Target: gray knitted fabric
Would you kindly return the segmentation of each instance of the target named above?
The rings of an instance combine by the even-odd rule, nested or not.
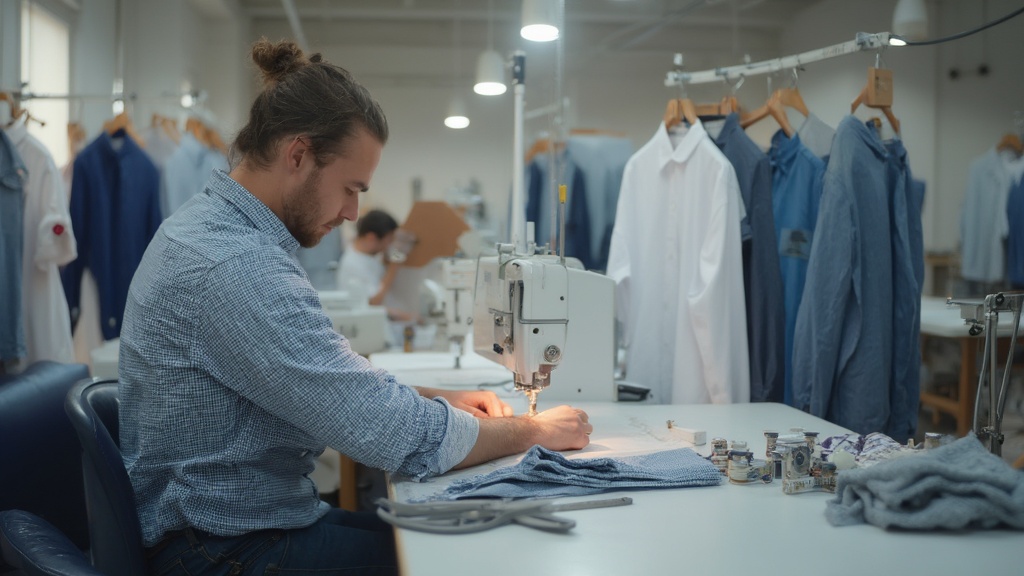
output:
[[[1024,529],[1024,473],[1015,470],[989,451],[971,434],[952,443],[921,454],[892,460],[869,468],[846,470],[839,473],[836,498],[827,502],[826,519],[835,526],[869,523],[880,527],[919,530],[938,530],[987,529],[1001,527]]]

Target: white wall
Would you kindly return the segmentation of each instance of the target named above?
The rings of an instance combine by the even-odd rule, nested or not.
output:
[[[935,185],[928,188],[935,191],[934,227],[933,248],[945,250],[956,248],[959,238],[959,218],[970,162],[996,144],[1003,134],[1014,129],[1013,118],[1015,111],[1024,112],[1024,16],[1020,16],[982,33],[940,46],[939,51],[936,90],[937,97],[936,128]],[[939,6],[937,34],[948,35],[979,25],[984,21],[979,1],[945,1]],[[987,20],[992,20],[1022,7],[1020,0],[987,0]],[[975,72],[981,63],[987,63],[991,71],[989,75],[982,77]],[[957,68],[966,75],[952,81],[948,75],[950,68]]]
[[[925,181],[927,188],[923,217],[925,246],[927,250],[935,245],[935,217],[939,195],[936,189],[935,140],[937,50],[932,47],[887,48],[882,53],[882,66],[894,71],[894,114],[900,120],[902,136],[907,149],[911,169],[916,177]],[[894,1],[890,0],[862,0],[855,3],[841,0],[826,0],[801,13],[786,30],[782,42],[783,50],[787,55],[854,39],[857,32],[878,32],[891,30]],[[808,65],[799,77],[799,88],[810,110],[834,127],[850,112],[850,105],[867,81],[867,68],[874,66],[876,53],[872,51],[844,56]],[[882,115],[879,111],[861,106],[855,115],[862,119]]]
[[[504,222],[511,179],[512,94],[488,98],[472,95],[469,86],[476,51],[463,48],[461,85],[473,124],[462,132],[444,128],[441,121],[453,90],[452,83],[427,79],[432,72],[450,73],[453,59],[450,49],[421,50],[411,54],[400,47],[367,43],[316,47],[331,61],[350,69],[381,103],[390,121],[392,136],[364,204],[386,208],[403,218],[410,207],[412,179],[422,179],[425,199],[443,199],[450,187],[478,180],[495,220]],[[883,63],[895,71],[895,113],[901,120],[913,172],[928,183],[924,217],[926,248],[940,250],[956,247],[959,213],[968,163],[1010,129],[1014,110],[1024,110],[1024,76],[1019,71],[1024,48],[1023,16],[978,35],[937,47],[888,48]],[[185,84],[208,92],[207,106],[228,141],[243,123],[256,88],[255,72],[248,59],[248,46],[261,33],[273,38],[289,36],[285,23],[276,29],[252,26],[242,17],[214,20],[201,16],[192,2],[125,1],[125,90],[138,96],[131,110],[138,123],[146,123],[150,113],[180,111],[174,96]],[[665,100],[677,92],[662,85],[665,72],[672,68],[669,52],[591,53],[565,61],[563,88],[570,100],[569,127],[610,130],[626,134],[638,148],[650,137],[660,120]],[[756,60],[811,49],[852,39],[857,31],[889,31],[894,0],[822,0],[796,16],[776,42],[763,38],[742,39],[734,49],[692,49],[685,54],[688,70],[739,63],[742,50]],[[72,92],[88,94],[108,94],[115,74],[115,0],[82,0],[82,9],[72,29]],[[808,65],[798,83],[811,110],[834,126],[848,111],[849,103],[859,91],[875,55],[866,52]],[[932,36],[947,34],[980,24],[985,4],[989,20],[1020,6],[1015,0],[931,0]],[[527,109],[553,103],[553,46],[528,46]],[[92,136],[110,116],[110,102],[91,100],[71,105],[71,119],[82,121]],[[767,92],[764,77],[750,78],[738,93],[747,108],[761,104]],[[992,71],[986,78],[971,74],[954,81],[946,76],[950,66],[972,71],[984,61]],[[716,99],[725,91],[720,85],[692,87],[689,95],[697,100]],[[543,117],[527,123],[526,142],[553,126]],[[3,84],[11,77],[9,50],[4,49]],[[753,135],[761,138],[773,129],[770,120],[758,126]],[[8,47],[10,22],[7,10],[0,17]],[[507,53],[516,40],[496,47]],[[874,111],[862,109],[857,116],[875,115]]]
[[[996,143],[1001,135],[1012,128],[1013,111],[1024,111],[1024,77],[1021,73],[1021,61],[1024,56],[1024,17],[1018,17],[981,33],[937,46],[892,48],[884,52],[884,64],[894,71],[895,99],[893,109],[903,126],[903,134],[914,175],[926,181],[927,189],[923,216],[925,248],[941,252],[958,248],[960,208],[970,162]],[[838,0],[824,0],[796,17],[781,41],[786,54],[851,39],[856,31],[886,31],[891,29],[892,0],[862,0],[855,3]],[[865,82],[865,69],[873,63],[873,55],[853,55],[813,64],[800,76],[800,88],[810,109],[834,126],[848,110],[847,106]],[[946,0],[930,2],[930,37],[937,38],[964,31],[1020,8],[1018,0]],[[992,73],[982,78],[974,72],[979,64],[987,63]],[[957,80],[951,80],[947,74],[953,66],[968,73]],[[857,115],[865,118],[873,112],[862,109]]]
[[[511,89],[502,96],[484,97],[471,93],[472,72],[465,72],[460,81],[459,93],[463,96],[472,123],[464,131],[444,128],[443,119],[454,90],[452,83],[421,80],[430,73],[451,74],[453,57],[450,49],[420,50],[413,53],[396,46],[318,46],[327,60],[349,69],[380,103],[388,119],[392,133],[364,204],[389,210],[401,221],[411,206],[411,180],[419,177],[423,182],[423,199],[444,199],[448,188],[467,184],[472,178],[480,182],[490,213],[496,222],[506,222],[512,167],[513,96]],[[606,130],[626,135],[638,149],[651,137],[662,117],[667,99],[677,92],[664,86],[665,73],[672,68],[672,53],[637,52],[593,55],[585,61],[566,60],[564,67],[564,93],[570,100],[568,127]],[[554,79],[556,71],[554,45],[527,45],[526,108],[530,110],[555,103]],[[735,57],[724,52],[698,53],[687,54],[687,69],[736,63]],[[539,117],[527,122],[524,132],[527,147],[538,134],[555,129],[550,117]],[[721,86],[693,89],[691,97],[709,94],[716,100],[723,94]],[[473,67],[477,53],[466,48],[460,57],[467,71]],[[760,45],[756,57],[776,56],[778,47]],[[259,33],[275,38],[286,36],[286,30],[261,28]],[[765,99],[763,89],[751,88],[759,100]]]

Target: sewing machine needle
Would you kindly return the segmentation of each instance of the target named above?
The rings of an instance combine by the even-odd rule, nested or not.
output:
[[[536,407],[537,405],[537,399],[538,391],[534,389],[535,390],[528,390],[526,393],[528,397],[529,403],[529,410],[526,416],[535,416],[537,413]]]

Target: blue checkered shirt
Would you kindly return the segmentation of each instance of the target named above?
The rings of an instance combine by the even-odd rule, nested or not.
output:
[[[120,341],[120,438],[124,461],[133,486],[145,544],[154,546],[164,533],[189,526],[227,537],[267,528],[296,528],[311,525],[328,511],[309,476],[316,458],[328,445],[366,465],[418,477],[443,473],[466,457],[476,440],[479,426],[473,417],[440,399],[428,400],[350,350],[347,340],[335,333],[295,256],[298,242],[266,206],[223,172],[215,171],[207,187],[164,222],[149,245],[130,286]]]

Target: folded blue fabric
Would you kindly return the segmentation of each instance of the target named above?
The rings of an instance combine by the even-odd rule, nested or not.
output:
[[[466,498],[524,498],[578,496],[625,489],[644,489],[718,485],[722,480],[722,475],[715,466],[688,447],[635,456],[615,458],[569,459],[559,453],[537,445],[531,448],[517,464],[482,475],[455,482],[436,498],[450,500]]]
[[[831,524],[838,526],[868,523],[884,528],[924,530],[946,529],[953,530],[1005,527],[1024,529],[1024,473],[1015,470],[998,457],[992,454],[971,434],[952,443],[917,455],[903,457],[877,464],[869,468],[845,470],[838,475],[836,499],[827,502],[826,517]]]

